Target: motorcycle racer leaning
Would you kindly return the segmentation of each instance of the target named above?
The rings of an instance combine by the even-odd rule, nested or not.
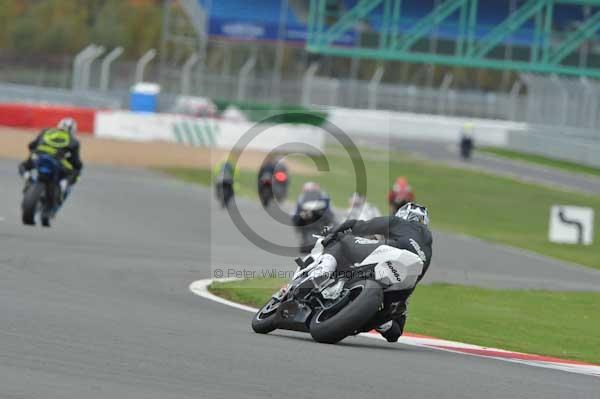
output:
[[[427,208],[413,203],[406,203],[395,215],[389,216],[377,217],[367,221],[348,220],[337,226],[324,238],[323,243],[325,250],[316,267],[314,277],[336,271],[337,267],[344,268],[360,262],[378,247],[382,245],[386,245],[410,251],[418,255],[423,262],[423,270],[417,281],[421,280],[429,266],[432,254],[432,235],[428,227],[429,219]],[[402,334],[406,320],[407,308],[407,300],[416,287],[395,292],[389,297],[393,311],[390,320],[383,320],[377,329],[389,342],[396,342]],[[363,238],[364,236],[382,235],[384,240],[375,240]]]
[[[69,191],[69,187],[73,185],[77,182],[83,167],[83,164],[80,158],[80,144],[76,137],[77,133],[77,124],[75,120],[71,118],[64,118],[58,123],[56,128],[50,128],[42,130],[34,140],[29,143],[28,147],[31,154],[28,158],[19,165],[19,173],[26,178],[28,173],[35,167],[35,157],[39,154],[46,154],[50,155],[59,161],[61,166],[61,188],[63,197],[59,201],[64,200]]]

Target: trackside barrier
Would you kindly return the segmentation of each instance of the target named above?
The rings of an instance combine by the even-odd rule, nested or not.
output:
[[[477,144],[500,146],[506,146],[508,131],[519,131],[525,129],[526,124],[522,123],[486,119],[451,117],[444,116],[375,110],[361,110],[342,108],[332,108],[327,110],[328,114],[328,120],[352,137],[378,136],[382,137],[427,140],[432,141],[455,142],[459,140],[462,129],[468,124],[472,126],[472,135]]]
[[[138,141],[163,141],[174,142],[194,146],[214,147],[224,149],[232,149],[242,138],[246,139],[253,133],[260,131],[256,123],[241,121],[232,121],[210,118],[200,118],[169,114],[140,113],[124,111],[99,111],[96,115],[96,125],[95,136],[102,138],[120,139]],[[324,134],[320,128],[306,125],[283,124],[263,126],[263,130],[249,141],[247,148],[262,151],[270,151],[283,146],[282,150],[289,152],[316,153],[324,149]]]
[[[594,167],[600,167],[600,140],[590,140],[582,138],[571,137],[566,134],[548,134],[533,130],[531,131],[511,131],[508,136],[507,147],[513,150],[520,151],[582,164]]]
[[[91,134],[96,129],[94,125],[96,110],[91,108],[85,108],[61,106],[49,106],[25,104],[2,103],[0,106],[0,125],[23,128],[40,129],[55,126],[63,117],[72,117],[78,122],[78,130],[83,133]]]
[[[157,140],[172,141],[191,145],[230,148],[247,132],[255,125],[251,122],[239,122],[220,119],[198,118],[169,114],[159,114],[137,113],[126,111],[97,110],[89,108],[4,103],[0,104],[0,125],[37,129],[54,125],[64,116],[72,116],[78,121],[80,131],[94,134],[102,137],[142,141]],[[370,137],[379,137],[395,139],[415,139],[448,142],[457,142],[464,127],[468,124],[472,126],[472,134],[477,145],[508,146],[508,132],[521,132],[527,130],[527,124],[494,120],[452,117],[373,110],[361,110],[342,108],[332,108],[327,110],[329,122],[335,125],[351,137],[359,138]],[[271,127],[252,141],[248,148],[265,150],[291,142],[296,142],[322,149],[325,136],[320,128],[303,125],[284,124]]]

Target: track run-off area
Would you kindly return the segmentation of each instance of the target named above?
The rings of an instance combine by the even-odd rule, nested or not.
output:
[[[266,336],[254,334],[250,327],[251,314],[192,294],[187,287],[196,280],[212,278],[215,270],[222,265],[235,265],[252,270],[293,267],[292,258],[268,254],[248,241],[231,222],[228,214],[215,206],[209,190],[180,182],[161,174],[144,170],[89,166],[51,229],[24,227],[20,222],[21,182],[16,173],[16,161],[0,161],[0,367],[0,398],[104,398],[108,397],[155,398],[373,397],[466,398],[496,397],[501,398],[598,398],[600,378],[409,345],[388,343],[363,337],[350,338],[337,345],[319,345],[306,334],[278,331]],[[465,237],[435,233],[436,257],[425,282],[439,281],[504,288],[538,288],[568,290],[591,290],[600,288],[600,272],[563,263]],[[267,219],[257,203],[241,199],[237,202],[244,218],[266,236],[291,245],[297,241],[292,229]]]

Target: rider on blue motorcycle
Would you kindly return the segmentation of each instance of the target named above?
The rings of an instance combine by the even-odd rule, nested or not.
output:
[[[25,179],[29,178],[30,171],[35,167],[35,160],[38,155],[43,154],[49,155],[59,161],[61,166],[60,183],[63,198],[58,201],[63,201],[69,191],[71,186],[77,182],[83,167],[80,157],[80,144],[77,138],[77,124],[75,120],[71,118],[65,118],[60,120],[56,127],[42,130],[34,140],[29,143],[30,156],[19,165],[19,172]]]

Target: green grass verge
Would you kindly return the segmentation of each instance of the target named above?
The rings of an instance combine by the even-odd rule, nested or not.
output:
[[[417,159],[401,154],[389,154],[391,161],[386,161],[388,153],[365,152],[365,164],[367,172],[367,191],[369,200],[378,206],[383,212],[387,211],[386,195],[395,177],[402,174],[408,177],[416,193],[417,200],[430,208],[432,228],[455,233],[462,233],[493,242],[511,245],[567,261],[600,269],[600,239],[591,246],[561,245],[548,242],[548,222],[551,205],[566,204],[592,207],[600,215],[600,196],[595,196],[568,192],[516,181],[512,179],[475,171],[456,168]],[[341,208],[347,207],[347,199],[355,189],[354,170],[350,159],[332,151],[333,155],[326,156],[331,171],[308,177],[295,174],[291,169],[290,198],[295,198],[303,182],[309,179],[317,181],[331,194],[334,204]],[[189,181],[206,184],[210,181],[208,171],[167,169],[169,173]],[[239,178],[240,194],[256,197],[256,173],[242,171]],[[595,230],[600,232],[600,216],[595,219]]]
[[[240,109],[250,121],[259,122],[267,118],[277,115],[279,123],[301,123],[315,125],[321,125],[328,113],[297,105],[278,105],[272,104],[240,101],[214,100],[214,103],[221,112],[231,105]],[[307,115],[317,116],[320,121],[317,123],[313,123],[315,118],[307,117]]]
[[[491,154],[505,158],[510,159],[524,161],[533,163],[553,168],[560,169],[570,172],[577,173],[582,173],[596,176],[600,176],[600,168],[597,168],[576,163],[542,156],[528,153],[520,152],[494,147],[485,147],[477,150],[478,151]]]
[[[212,179],[212,171],[207,169],[179,168],[168,167],[166,168],[161,168],[160,170],[181,180],[192,183],[199,184],[205,186],[210,186],[213,184]],[[239,179],[236,184],[237,194],[241,195],[242,197],[257,198],[256,186],[257,182],[257,177],[255,173],[251,173],[242,169],[239,173]]]
[[[407,327],[410,332],[485,346],[591,362],[600,363],[600,319],[598,315],[600,293],[509,290],[494,290],[445,284],[419,285],[411,299]],[[268,299],[285,281],[278,279],[256,279],[222,283],[215,282],[208,289],[216,295],[255,307],[261,307]]]

